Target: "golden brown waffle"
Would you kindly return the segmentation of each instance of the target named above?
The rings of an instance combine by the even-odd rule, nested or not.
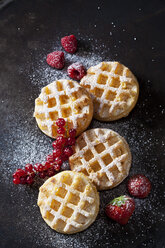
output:
[[[131,164],[131,153],[128,145],[124,138],[117,133],[109,129],[95,128],[97,129],[88,130],[80,135],[76,141],[75,152],[69,159],[70,166],[73,171],[81,172],[88,176],[91,180],[97,187],[98,190],[104,190],[112,188],[116,186],[122,182],[128,175]]]
[[[86,129],[90,123],[93,115],[93,105],[92,100],[89,93],[75,81],[60,79],[62,80],[55,81],[49,84],[41,90],[41,94],[39,96],[35,101],[35,107],[34,116],[40,129],[47,135],[55,139],[57,135],[57,127],[55,121],[59,118],[64,118],[67,122],[69,128],[75,128],[77,131],[76,135],[78,135]]]
[[[61,233],[71,234],[82,231],[92,224],[96,218],[99,210],[99,195],[96,188],[84,174],[70,171],[65,171],[55,175],[47,180],[40,188],[38,199],[38,205],[40,208],[41,214],[46,223],[53,229]]]
[[[104,121],[111,121],[119,119],[128,115],[129,113],[134,107],[137,101],[139,93],[139,86],[137,81],[135,77],[129,69],[123,65],[118,62],[102,62],[95,66],[89,68],[86,76],[82,78],[80,84],[84,87],[90,92],[93,99],[94,109],[94,117],[99,120]]]

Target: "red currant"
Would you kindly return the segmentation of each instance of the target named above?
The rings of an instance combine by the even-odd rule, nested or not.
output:
[[[45,162],[44,169],[47,170],[48,170],[51,166],[50,162]]]
[[[55,163],[60,166],[62,165],[63,161],[61,158],[57,157],[55,160]]]
[[[32,172],[28,174],[33,178],[34,178],[36,174],[35,173],[34,171],[30,171]]]
[[[33,168],[32,164],[26,164],[25,166],[25,170],[29,172],[31,172]]]
[[[33,177],[29,176],[26,178],[27,185],[28,184],[30,185],[34,183]]]
[[[60,156],[62,151],[60,150],[62,149],[57,148],[53,150],[53,157],[55,158]]]
[[[65,154],[63,154],[59,157],[61,157],[62,161],[64,161],[68,160],[68,156]]]
[[[56,164],[54,167],[55,171],[59,171],[60,169],[60,165]]]
[[[26,174],[26,172],[25,171],[21,169],[17,169],[15,173],[13,174],[17,175],[17,177],[25,176]]]
[[[14,172],[12,176],[14,178],[19,178],[18,174],[16,173],[18,172]]]
[[[54,159],[53,154],[49,154],[48,156],[47,154],[46,160],[50,163],[54,161]]]
[[[22,184],[26,184],[26,177],[21,177],[20,180],[21,185]]]
[[[41,163],[38,167],[38,171],[41,172],[44,170],[44,167]]]
[[[61,127],[57,129],[57,133],[60,134],[65,134],[65,128],[63,127]]]
[[[47,176],[51,177],[51,176],[55,175],[55,171],[54,168],[50,168],[49,170],[48,168],[47,175]]]
[[[75,145],[76,139],[73,137],[69,137],[68,140],[68,145],[73,146],[71,145]]]
[[[43,169],[43,165],[39,163],[37,163],[34,165],[34,169],[39,172],[41,172]]]
[[[66,141],[66,138],[62,136],[58,136],[56,140],[57,144],[63,146],[61,145],[65,145]]]
[[[42,172],[39,173],[39,177],[43,179],[46,177],[46,173],[42,171]]]
[[[64,154],[69,157],[73,154],[73,149],[70,147],[66,147],[64,150]]]
[[[17,177],[13,179],[13,183],[16,184],[20,184],[20,178]]]
[[[53,141],[52,145],[54,149],[57,148],[61,148],[62,147],[60,143],[59,145],[56,139],[55,141]]]
[[[74,138],[76,135],[76,129],[70,129],[69,132],[69,136]]]
[[[64,119],[62,118],[58,118],[56,121],[56,125],[59,127],[63,127],[65,124],[66,123]]]
[[[64,126],[66,122],[63,118],[59,118],[56,122],[56,123],[58,127],[57,132],[61,135],[57,137],[57,138],[52,144],[52,145],[54,149],[52,154],[47,155],[45,164],[37,163],[36,163],[33,168],[33,165],[29,163],[25,165],[25,170],[19,169],[16,170],[13,174],[13,183],[16,184],[28,184],[30,185],[34,183],[34,177],[38,174],[39,178],[44,178],[47,176],[51,177],[61,170],[66,170],[66,166],[62,166],[69,163],[63,163],[63,162],[68,160],[68,159],[73,153],[73,151],[72,146],[75,145],[76,139],[75,140],[76,133],[76,129],[73,129],[73,128],[69,130],[69,136],[67,139],[64,135],[66,131]],[[67,169],[69,168],[68,166]]]
[[[68,146],[68,138],[65,138],[65,147]]]
[[[55,162],[51,163],[50,164],[50,168],[52,168],[55,164]]]

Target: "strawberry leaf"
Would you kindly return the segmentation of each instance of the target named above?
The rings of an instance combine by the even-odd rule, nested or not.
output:
[[[119,197],[118,197],[114,199],[110,202],[111,205],[118,206],[119,207],[125,204],[125,203],[128,199],[128,197],[124,195]]]

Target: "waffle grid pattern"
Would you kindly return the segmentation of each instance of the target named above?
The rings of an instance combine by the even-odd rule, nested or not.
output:
[[[73,81],[69,80],[59,80],[52,83],[43,88],[40,95],[36,100],[36,104],[34,116],[35,116],[37,121],[40,128],[51,137],[55,137],[57,134],[57,128],[55,122],[57,118],[63,118],[68,121],[71,129],[73,127],[77,129],[87,125],[87,121],[89,124],[93,113],[91,109],[92,100],[90,98],[86,93],[83,88],[79,86],[79,84]]]
[[[138,83],[136,79],[132,73],[128,68],[117,62],[103,62],[90,68],[89,67],[87,75],[81,80],[80,84],[88,90],[93,98],[94,102],[95,112],[95,117],[99,116],[98,119],[118,119],[119,115],[123,114],[123,116],[127,115],[136,103],[138,95]]]
[[[105,129],[92,129],[94,130],[89,130],[85,132],[78,138],[76,147],[75,148],[75,153],[70,159],[71,169],[78,172],[82,172],[87,175],[88,175],[91,180],[95,183],[98,189],[106,189],[111,188],[115,186],[121,182],[128,174],[130,166],[130,162],[131,158],[130,153],[128,146],[123,138],[113,131]]]
[[[62,180],[62,177],[60,177],[57,182],[53,177],[50,181],[54,186],[54,190],[51,194],[48,190],[48,188],[41,189],[42,195],[43,193],[46,200],[40,202],[40,199],[37,204],[42,207],[42,215],[43,217],[53,229],[65,233],[69,233],[77,229],[81,229],[85,224],[87,225],[88,223],[95,214],[95,210],[94,206],[95,202],[94,196],[94,192],[92,192],[92,189],[83,178],[81,174],[77,173],[71,176],[65,172],[65,175]],[[74,173],[73,171],[68,173]]]

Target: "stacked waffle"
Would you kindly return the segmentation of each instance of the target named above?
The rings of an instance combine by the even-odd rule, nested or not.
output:
[[[55,123],[58,118],[64,118],[69,128],[75,128],[77,131],[76,135],[80,137],[77,138],[74,154],[69,159],[70,166],[72,171],[61,172],[47,180],[40,189],[38,200],[38,204],[43,218],[50,227],[59,232],[69,234],[79,232],[85,229],[95,221],[99,208],[99,195],[97,190],[106,190],[114,187],[121,183],[128,175],[131,164],[131,153],[126,140],[113,130],[100,128],[92,129],[85,131],[89,125],[93,117],[102,121],[112,121],[127,116],[134,107],[138,99],[139,89],[138,83],[135,77],[129,69],[118,62],[101,62],[101,63],[88,69],[86,76],[82,78],[80,84],[74,81],[62,79],[53,82],[42,89],[41,93],[35,102],[35,109],[34,113],[38,126],[45,134],[53,138],[57,138],[57,129]]]

